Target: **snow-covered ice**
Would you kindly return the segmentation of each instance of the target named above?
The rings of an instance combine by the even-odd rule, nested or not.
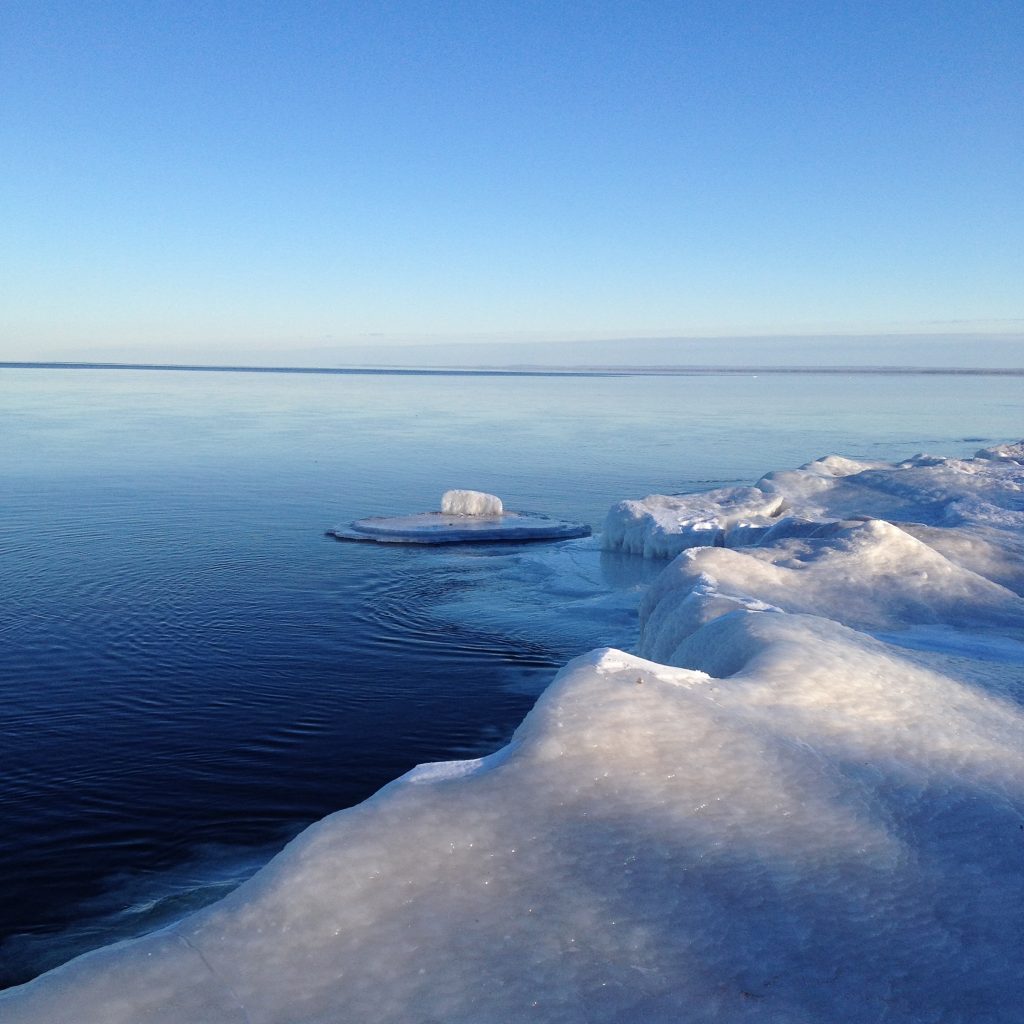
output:
[[[11,1024],[139,1024],[483,1021],[604,1022],[945,1022],[1018,1024],[1024,1004],[1024,571],[1024,444],[986,450],[973,459],[914,458],[898,464],[860,463],[833,457],[765,477],[755,487],[623,503],[610,512],[605,545],[673,559],[643,597],[638,653],[601,649],[571,661],[540,698],[507,747],[486,758],[417,768],[364,803],[315,824],[231,897],[157,934],[88,955],[0,997],[0,1019]]]
[[[1024,550],[1020,474],[1024,443],[982,449],[973,459],[943,459],[923,453],[898,464],[855,461],[833,455],[794,470],[769,473],[752,487],[730,487],[707,492],[623,501],[609,511],[604,530],[604,546],[656,558],[672,558],[684,549],[700,546],[745,547],[784,535],[797,535],[815,528],[814,524],[857,517],[882,518],[921,534],[934,546],[959,549],[960,557],[1024,582],[1018,556],[1009,565],[1002,553],[1009,546],[1016,557]],[[990,560],[984,552],[994,546],[996,553]]]

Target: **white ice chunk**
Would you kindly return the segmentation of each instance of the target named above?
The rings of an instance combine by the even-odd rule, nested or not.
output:
[[[479,491],[455,489],[444,492],[441,502],[441,512],[450,515],[485,516],[500,516],[503,511],[503,505],[501,499],[494,495]]]

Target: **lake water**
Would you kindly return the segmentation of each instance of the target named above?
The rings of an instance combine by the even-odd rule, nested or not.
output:
[[[492,491],[512,507],[600,524],[609,505],[624,497],[744,482],[834,451],[853,457],[896,459],[924,450],[956,455],[1023,434],[1020,377],[801,374],[636,376],[418,376],[3,368],[0,379],[0,984],[14,984],[93,946],[151,929],[231,889],[306,824],[365,797],[418,762],[480,755],[502,745],[558,665],[596,644],[629,644],[633,620],[620,614],[567,615],[556,585],[559,554],[522,546],[411,548],[337,543],[323,531],[362,516],[429,510],[450,486]],[[656,567],[590,552],[586,570],[596,588],[635,590]]]

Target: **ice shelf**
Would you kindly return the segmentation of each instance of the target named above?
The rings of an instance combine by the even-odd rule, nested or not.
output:
[[[92,953],[0,997],[4,1024],[312,1024],[316,1022],[672,1022],[902,1024],[1019,1024],[1024,995],[1020,958],[1024,931],[1024,565],[1024,445],[1009,445],[964,460],[919,456],[894,465],[832,458],[766,477],[753,488],[624,503],[610,513],[605,545],[673,559],[643,598],[638,652],[598,649],[569,663],[539,699],[506,748],[481,760],[419,766],[360,805],[315,824],[229,898],[153,936]]]

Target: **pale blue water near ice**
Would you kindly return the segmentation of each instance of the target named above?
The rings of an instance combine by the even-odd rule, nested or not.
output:
[[[363,798],[417,762],[476,755],[502,744],[557,666],[590,646],[630,643],[628,623],[550,619],[529,586],[528,558],[522,547],[388,548],[336,543],[322,531],[361,516],[428,510],[453,486],[500,494],[507,506],[600,524],[609,505],[622,498],[748,481],[833,451],[860,458],[900,458],[922,450],[959,455],[1021,433],[1021,378],[905,375],[493,376],[310,375],[0,368],[0,984],[20,981],[82,950],[158,925],[236,885],[306,823]],[[645,579],[652,567],[625,557],[604,563],[609,587]]]

